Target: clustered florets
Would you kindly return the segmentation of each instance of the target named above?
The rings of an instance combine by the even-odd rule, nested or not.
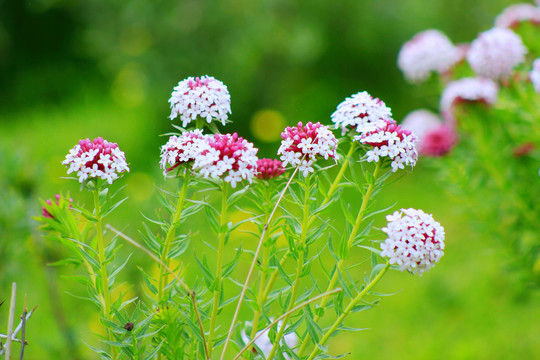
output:
[[[495,23],[495,27],[512,28],[517,27],[520,23],[525,22],[530,22],[536,25],[540,24],[540,8],[537,7],[531,4],[527,4],[515,4],[508,7],[496,18]]]
[[[437,30],[432,29],[421,32],[416,35],[402,46],[398,55],[398,66],[408,80],[412,82],[421,82],[427,80],[432,72],[436,72],[440,74],[444,73],[450,70],[453,65],[461,59],[461,52],[444,34]]]
[[[405,165],[409,165],[412,167],[416,164],[417,156],[415,145],[416,138],[414,134],[409,130],[404,129],[393,120],[381,120],[376,125],[376,129],[354,137],[354,139],[359,141],[364,144],[372,146],[373,149],[366,151],[367,162],[378,162],[380,157],[387,157],[392,160],[391,165],[393,173],[399,169],[404,169]]]
[[[385,103],[377,98],[373,98],[371,95],[364,91],[353,95],[339,104],[336,111],[330,116],[335,125],[336,129],[341,127],[343,136],[352,129],[359,133],[369,130],[371,129],[365,127],[370,126],[380,120],[392,118],[392,116],[390,108],[386,107]]]
[[[120,176],[118,174],[129,170],[124,153],[119,149],[117,144],[108,142],[100,137],[90,141],[90,139],[80,140],[78,145],[71,149],[62,164],[68,166],[68,174],[76,171],[80,184],[89,178],[99,178],[105,180],[110,184]]]
[[[381,245],[381,256],[389,258],[389,263],[399,265],[401,272],[405,270],[420,275],[434,266],[440,259],[443,255],[445,233],[443,228],[431,215],[419,210],[411,208],[396,211],[391,215],[385,216],[388,222],[387,226],[380,229],[389,236]]]
[[[514,71],[515,66],[524,62],[527,49],[524,45],[519,35],[506,28],[493,28],[480,34],[472,43],[467,54],[467,59],[471,67],[479,76],[490,78],[496,80],[508,78]]]
[[[460,102],[479,102],[484,103],[487,105],[493,105],[497,100],[499,87],[495,82],[489,79],[481,78],[464,78],[448,83],[442,94],[440,107],[443,114],[452,114],[454,105]]]
[[[281,161],[274,159],[265,158],[257,160],[257,178],[262,179],[266,179],[266,180],[274,178],[282,175],[285,171]]]
[[[186,127],[190,122],[194,121],[199,117],[204,118],[209,124],[214,119],[219,121],[225,126],[228,117],[227,113],[231,113],[230,102],[230,95],[227,88],[221,81],[209,76],[195,77],[190,77],[178,83],[171,95],[169,101],[171,108],[170,120],[179,116],[183,123],[182,127]]]
[[[236,134],[218,134],[206,137],[208,147],[196,156],[193,166],[193,169],[197,171],[205,178],[216,178],[223,177],[223,180],[230,183],[233,188],[242,180],[247,180],[251,183],[253,177],[257,171],[257,155],[258,149],[251,143]]]
[[[433,157],[446,155],[454,146],[457,142],[458,137],[455,129],[452,125],[445,123],[435,114],[427,110],[421,109],[412,112],[405,117],[402,123],[402,127],[412,131],[418,139],[416,146],[419,154]]]
[[[186,132],[179,136],[171,136],[166,144],[161,147],[161,156],[160,167],[165,170],[163,171],[165,178],[168,172],[181,165],[195,160],[197,157],[203,150],[208,148],[208,143],[200,128],[189,132]]]
[[[536,92],[540,93],[540,57],[533,62],[531,72],[529,73],[529,77],[533,85]]]
[[[288,127],[281,134],[282,141],[277,153],[283,162],[283,166],[290,164],[293,166],[299,166],[299,170],[305,176],[314,171],[313,166],[318,156],[324,157],[326,159],[331,158],[335,158],[337,145],[337,140],[328,127],[317,123],[308,122],[305,126],[300,122],[294,127]]]

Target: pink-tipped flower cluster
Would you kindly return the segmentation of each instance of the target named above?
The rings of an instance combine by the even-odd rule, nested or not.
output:
[[[437,115],[427,110],[422,109],[413,111],[405,117],[402,123],[402,127],[412,131],[418,138],[416,146],[420,155],[436,157],[443,156],[450,152],[457,142],[457,134],[454,126],[443,122]]]
[[[359,141],[363,144],[372,146],[373,149],[366,151],[367,162],[378,162],[381,157],[388,157],[391,161],[392,172],[396,172],[399,169],[404,169],[405,165],[410,165],[412,168],[416,163],[418,157],[415,145],[416,138],[414,134],[409,130],[404,129],[393,120],[381,120],[376,125],[376,129],[354,137],[354,139]]]
[[[533,61],[531,73],[530,71],[529,76],[529,77],[537,93],[540,93],[540,57]]]
[[[335,158],[337,145],[337,139],[327,126],[322,125],[318,122],[316,123],[308,122],[305,126],[300,122],[294,127],[288,127],[281,133],[282,141],[277,153],[283,162],[283,166],[289,164],[293,166],[299,166],[299,170],[305,176],[314,171],[313,166],[318,156],[325,158]]]
[[[280,160],[264,158],[257,161],[257,178],[262,179],[270,179],[275,178],[283,174],[285,170]]]
[[[222,178],[234,188],[239,181],[246,180],[251,183],[253,177],[257,171],[257,155],[258,149],[254,148],[253,144],[235,134],[216,134],[213,136],[206,136],[208,147],[204,149],[196,157],[192,168],[197,171],[205,178]]]
[[[524,61],[527,50],[519,36],[510,30],[505,28],[493,28],[479,34],[477,39],[472,42],[467,55],[467,59],[471,67],[479,76],[489,78],[494,80],[505,79],[512,75],[515,67]]]
[[[389,263],[399,265],[402,272],[406,270],[412,273],[420,275],[434,266],[440,259],[443,255],[445,233],[443,228],[431,215],[419,210],[410,208],[397,211],[390,215],[385,216],[388,222],[381,230],[386,233],[388,237],[381,245],[381,257],[389,257]]]
[[[105,180],[110,184],[119,177],[119,173],[129,170],[124,153],[118,147],[117,143],[111,143],[99,137],[90,142],[90,139],[80,140],[78,145],[71,149],[62,164],[68,166],[68,174],[76,171],[80,184],[89,178],[97,178]]]
[[[171,111],[170,119],[172,120],[179,116],[185,128],[190,122],[194,121],[199,117],[204,118],[209,124],[214,119],[225,125],[230,112],[231,114],[230,101],[230,95],[227,88],[221,81],[209,76],[195,77],[191,77],[179,82],[173,91],[169,100]]]
[[[464,78],[448,83],[441,96],[440,108],[443,115],[453,119],[453,109],[458,103],[467,102],[474,102],[483,103],[487,105],[492,105],[496,103],[499,89],[498,85],[493,80],[482,78]]]
[[[540,8],[535,6],[531,4],[524,4],[515,4],[508,7],[496,18],[495,23],[495,27],[510,28],[516,28],[520,23],[525,22],[529,22],[535,25],[540,25]]]
[[[398,55],[398,66],[408,80],[412,82],[421,82],[427,80],[432,72],[442,74],[449,71],[455,63],[459,61],[461,57],[460,51],[444,34],[437,30],[432,29],[421,32],[416,35],[402,46]]]
[[[45,206],[43,206],[42,209],[42,216],[48,218],[54,218],[54,216],[47,210]],[[60,203],[61,195],[59,194],[55,194],[56,201],[53,202],[57,205],[61,204]],[[52,205],[52,201],[53,200],[49,199],[45,201],[48,205]],[[70,208],[73,201],[73,199],[69,198]]]
[[[166,178],[167,173],[177,167],[195,160],[197,157],[203,150],[208,149],[208,142],[200,129],[196,129],[190,132],[186,132],[179,136],[171,136],[166,144],[161,147],[161,157],[160,166],[164,171],[164,175]]]
[[[351,96],[338,105],[337,109],[330,117],[335,124],[335,128],[342,128],[342,136],[352,130],[361,133],[370,130],[370,126],[380,120],[386,119],[390,119],[392,116],[390,108],[386,107],[385,103],[377,98],[373,98],[368,92],[364,91]]]

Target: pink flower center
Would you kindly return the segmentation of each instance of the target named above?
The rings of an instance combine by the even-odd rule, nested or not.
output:
[[[366,137],[378,133],[383,132],[396,133],[396,136],[401,140],[403,140],[405,136],[411,135],[411,131],[403,128],[394,121],[386,119],[387,120],[383,120],[386,124],[382,127],[380,127],[376,130],[367,133],[363,136]],[[364,143],[375,147],[380,147],[384,145],[389,145],[387,140],[379,142],[366,142]]]
[[[111,155],[114,149],[118,148],[118,145],[115,143],[110,143],[100,137],[93,140],[93,142],[88,139],[78,141],[81,148],[78,154],[79,157],[83,154],[97,149],[98,151],[91,161],[86,162],[84,166],[91,168],[95,165],[97,165],[98,170],[106,170],[103,164],[97,162],[102,158],[98,154],[107,155]]]
[[[207,78],[206,78],[202,80],[198,77],[196,77],[194,82],[191,78],[188,82],[188,85],[192,91],[193,90],[197,88],[197,87],[208,86],[209,79]]]

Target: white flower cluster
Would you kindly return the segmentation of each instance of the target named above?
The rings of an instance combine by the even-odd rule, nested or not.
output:
[[[195,78],[191,77],[178,83],[171,95],[169,101],[171,108],[170,120],[179,116],[182,121],[184,127],[199,117],[204,118],[209,124],[214,119],[219,120],[224,126],[228,117],[228,113],[231,113],[230,100],[230,95],[227,88],[221,81],[209,76],[204,76]]]
[[[218,178],[223,177],[224,182],[229,182],[234,189],[237,183],[243,180],[247,180],[251,184],[253,176],[257,174],[257,155],[258,149],[254,148],[253,144],[235,134],[216,134],[207,138],[208,147],[198,154],[193,165],[193,169],[198,171],[204,178]]]
[[[99,137],[91,141],[88,139],[80,141],[74,148],[70,150],[62,164],[68,166],[67,175],[76,171],[80,184],[89,178],[99,178],[105,180],[110,184],[120,176],[117,174],[130,170],[126,161],[124,152],[120,151],[116,143],[111,143]]]
[[[460,50],[452,44],[452,42],[440,31],[431,29],[419,33],[403,45],[398,55],[398,66],[408,80],[412,82],[421,82],[428,79],[431,72],[444,73],[450,70],[453,65],[461,59]]]
[[[499,88],[496,82],[489,79],[481,78],[464,78],[448,83],[441,96],[440,108],[442,113],[451,113],[454,105],[459,102],[482,102],[488,105],[493,105],[497,100]]]
[[[256,337],[259,336],[255,341],[255,345],[261,350],[265,359],[270,353],[273,345],[268,335],[268,330],[263,332],[261,331],[257,332]],[[298,338],[297,334],[293,332],[284,335],[280,342],[280,344],[286,343],[288,347],[292,349],[297,346]],[[242,331],[241,336],[245,344],[247,344],[250,342],[250,338],[246,335],[245,331]],[[277,329],[281,328],[282,322],[283,321],[279,321],[277,325]],[[285,359],[291,359],[287,354],[283,354]]]
[[[397,125],[394,120],[386,120],[378,122],[376,130],[355,136],[354,139],[360,141],[361,143],[373,146],[373,149],[366,151],[367,162],[378,162],[381,157],[387,157],[392,160],[391,165],[393,173],[400,169],[404,169],[405,165],[410,165],[412,168],[416,163],[418,157],[415,145],[416,139],[415,135],[409,130],[402,129],[401,125]]]
[[[336,111],[331,115],[332,123],[334,121],[336,128],[342,128],[342,135],[344,135],[351,129],[355,129],[359,133],[366,131],[365,127],[378,121],[384,119],[390,119],[392,116],[391,109],[386,107],[385,103],[377,98],[373,98],[370,94],[365,91],[353,95],[339,104]]]
[[[524,62],[527,49],[524,45],[519,35],[506,28],[493,28],[479,34],[477,39],[472,42],[467,55],[467,59],[472,69],[480,76],[496,80],[508,78],[514,71],[515,66]]]
[[[540,93],[540,57],[533,61],[531,73],[530,71],[529,76],[529,77],[536,91],[536,92]]]
[[[166,178],[168,172],[180,165],[195,160],[202,151],[209,148],[208,142],[206,141],[205,136],[200,129],[196,129],[190,132],[186,132],[179,136],[171,136],[166,144],[161,147],[161,155],[160,166],[164,171],[163,173]]]
[[[518,26],[522,22],[530,22],[534,24],[540,24],[540,8],[530,4],[515,4],[508,7],[496,18],[495,23],[495,27],[512,28]]]
[[[433,267],[440,259],[443,255],[445,234],[444,229],[431,215],[419,210],[411,208],[396,211],[391,215],[385,216],[388,222],[387,226],[380,229],[386,233],[388,237],[381,245],[381,256],[389,258],[390,264],[396,264],[400,266],[402,271],[406,270],[419,275]]]
[[[281,135],[282,139],[281,145],[277,152],[285,167],[288,163],[293,166],[299,166],[299,170],[305,176],[314,171],[313,166],[318,155],[326,159],[335,158],[337,145],[337,139],[327,126],[322,125],[319,123],[314,123],[309,122],[304,126],[300,121],[296,127],[287,127]]]

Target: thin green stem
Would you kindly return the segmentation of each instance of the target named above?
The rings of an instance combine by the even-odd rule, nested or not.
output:
[[[368,186],[364,195],[363,196],[362,201],[355,223],[347,241],[347,249],[350,250],[359,231],[364,219],[364,214],[366,210],[377,182],[377,178],[380,167],[380,163],[378,161],[373,172],[373,177]],[[336,286],[339,277],[339,273],[342,271],[345,264],[345,258],[341,258],[338,262],[331,280],[326,290],[326,293]],[[298,353],[301,354],[305,351],[310,341],[310,336],[305,336]],[[323,297],[320,304],[320,308],[324,309],[329,300],[329,297]],[[317,323],[321,316],[318,312],[314,317],[314,321]]]
[[[170,261],[168,254],[170,250],[170,246],[176,235],[176,230],[179,224],[181,217],[187,192],[190,176],[189,170],[186,169],[181,190],[178,199],[173,217],[164,242],[162,248],[158,287],[157,302],[159,304],[164,304],[167,300],[165,297],[164,291],[167,285],[168,285],[169,273],[162,264],[169,266]]]
[[[227,213],[228,208],[227,203],[227,195],[228,183],[224,182],[222,189],[222,200],[220,222],[220,226],[218,240],[216,274],[213,302],[213,306],[211,316],[208,342],[209,346],[209,358],[212,353],[214,346],[213,342],[214,340],[215,330],[221,294],[222,282],[222,274],[223,256],[227,231],[226,227]]]
[[[337,330],[346,317],[353,309],[362,299],[382,278],[389,268],[390,265],[387,261],[386,265],[356,297],[350,301],[348,305],[344,311],[335,321],[332,325],[320,340],[319,345],[324,346],[333,333]],[[320,351],[319,347],[315,347],[307,360],[313,360],[317,355]]]

